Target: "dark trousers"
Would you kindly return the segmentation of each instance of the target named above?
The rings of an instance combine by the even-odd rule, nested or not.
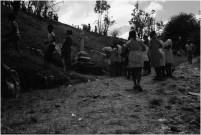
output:
[[[111,65],[111,76],[117,76],[118,64],[118,62],[112,62]]]
[[[159,67],[155,67],[155,69],[156,77],[160,77],[161,75],[161,68]]]
[[[144,61],[144,68],[142,68],[148,72],[148,74],[151,73],[151,69],[150,62],[148,61]]]
[[[165,68],[167,76],[172,76],[172,64],[171,63],[167,63],[166,66],[166,68]]]
[[[134,83],[134,85],[140,85],[141,77],[142,67],[136,67],[132,68],[132,76]]]
[[[131,68],[127,68],[126,71],[127,78],[130,79],[130,78],[132,74],[132,69]]]
[[[71,63],[70,58],[71,60],[70,56],[63,56],[64,66],[64,71],[65,71],[69,72],[71,69]]]
[[[165,73],[165,66],[161,66],[160,69],[162,78],[163,76],[164,78],[166,74]]]
[[[53,53],[55,49],[55,46],[52,44],[48,46],[48,48],[45,53],[45,61],[49,62],[53,61]]]

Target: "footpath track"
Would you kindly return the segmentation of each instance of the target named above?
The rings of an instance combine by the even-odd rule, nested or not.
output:
[[[168,78],[162,81],[153,81],[153,76],[151,75],[142,77],[142,84],[143,92],[140,92],[132,90],[133,82],[123,77],[110,78],[106,77],[101,77],[97,80],[93,82],[84,83],[66,87],[61,87],[54,89],[28,92],[22,94],[18,99],[12,99],[2,102],[1,129],[2,133],[49,133],[82,134],[86,133],[91,134],[101,133],[106,134],[119,134],[123,133],[128,134],[169,133],[179,133],[200,134],[200,96],[195,94],[200,94],[200,76],[199,69],[196,67],[185,63],[177,67],[173,78]]]

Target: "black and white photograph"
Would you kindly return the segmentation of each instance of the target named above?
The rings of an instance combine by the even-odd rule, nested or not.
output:
[[[189,1],[185,0],[42,0],[1,0],[1,28],[1,129],[0,134],[200,134],[200,25],[201,17],[200,0]]]

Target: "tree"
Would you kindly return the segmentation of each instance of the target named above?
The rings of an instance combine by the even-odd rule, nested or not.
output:
[[[139,8],[139,2],[137,1],[134,5],[134,9],[132,13],[131,12],[132,17],[130,21],[129,22],[130,26],[131,24],[131,29],[133,29],[140,33],[142,34],[140,35],[144,34],[142,32],[143,28],[147,27],[148,28],[148,32],[149,32],[154,29],[150,26],[152,26],[154,21],[153,17],[150,16],[155,13],[155,10],[152,10],[151,13],[148,13],[140,9]]]
[[[99,35],[100,34],[102,34],[104,27],[103,29],[102,20],[102,16],[105,11],[109,11],[107,10],[111,7],[110,6],[107,2],[108,1],[103,0],[99,1],[100,0],[96,1],[95,8],[94,9],[95,13],[98,13],[97,27]]]
[[[38,1],[30,1],[32,0],[28,1],[27,7],[28,6],[29,7],[34,6],[35,8],[35,12],[38,17],[41,17],[42,10],[43,12],[46,7],[48,8],[46,9],[52,12],[57,12],[59,10],[59,6],[58,9],[56,6],[60,3],[64,1],[58,2],[54,0],[48,1],[42,1],[36,0]]]
[[[116,37],[120,35],[120,31],[116,29],[111,32],[112,37]]]
[[[115,22],[115,20],[111,20],[108,16],[108,14],[106,14],[104,18],[103,31],[104,35],[108,36],[107,35],[109,27],[113,25]]]
[[[181,14],[171,17],[170,21],[168,22],[164,29],[165,32],[170,34],[171,35],[173,39],[177,40],[179,36],[180,37],[181,37],[182,44],[181,45],[182,48],[185,49],[185,46],[187,39],[193,37],[192,33],[196,34],[195,31],[200,31],[200,26],[198,22],[196,20],[194,15],[193,14],[179,13]],[[198,40],[200,41],[200,37]],[[193,42],[195,42],[194,40]]]

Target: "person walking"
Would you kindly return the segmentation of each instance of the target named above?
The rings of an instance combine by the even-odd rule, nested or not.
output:
[[[156,32],[154,31],[153,30],[150,34],[150,39],[151,37],[149,50],[148,55],[149,53],[151,67],[154,67],[155,69],[156,77],[153,79],[158,80],[162,79],[159,77],[161,77],[161,73],[160,68],[161,64],[160,60],[161,62],[161,55],[159,51],[160,48],[162,48],[162,46],[159,41],[156,37]]]
[[[143,47],[136,39],[136,32],[137,31],[133,30],[129,32],[129,36],[128,40],[130,40],[125,44],[123,45],[128,48],[129,48],[128,64],[128,68],[131,68],[132,70],[132,76],[134,84],[133,90],[134,89],[136,89],[142,91],[142,89],[140,85],[141,77],[141,73],[143,65],[142,56],[142,51]]]

